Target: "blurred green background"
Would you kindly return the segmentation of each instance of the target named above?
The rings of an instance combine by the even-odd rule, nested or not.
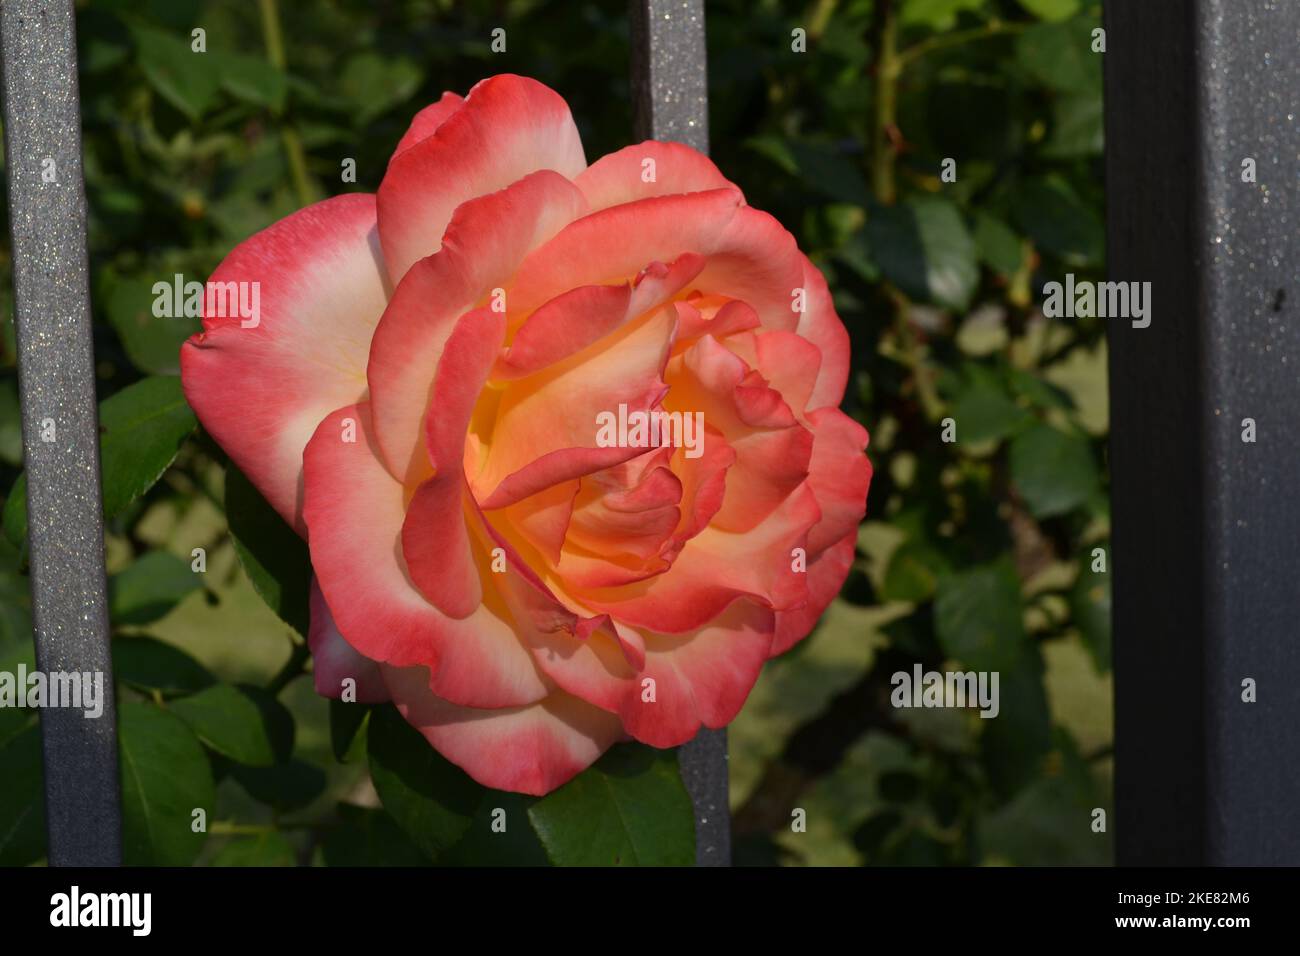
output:
[[[827,276],[853,343],[853,372],[844,408],[869,428],[875,474],[854,572],[812,637],[767,668],[729,735],[736,862],[747,865],[1106,864],[1113,858],[1109,834],[1093,832],[1093,809],[1111,807],[1111,717],[1105,347],[1101,320],[1045,320],[1037,306],[1045,281],[1102,277],[1101,56],[1091,51],[1100,5],[1082,0],[709,0],[707,7],[712,157],[754,205],[778,217]],[[568,99],[591,161],[632,141],[626,10],[621,2],[377,0],[94,0],[77,4],[98,386],[107,421],[162,407],[160,482],[110,513],[107,549],[125,728],[171,780],[128,780],[127,802],[137,817],[163,807],[213,806],[208,836],[128,834],[128,857],[139,862],[419,862],[421,857],[377,804],[357,738],[299,676],[302,643],[263,597],[294,618],[281,582],[236,553],[224,514],[227,497],[248,492],[204,436],[185,437],[193,424],[171,385],[139,379],[177,374],[177,349],[199,321],[153,317],[151,285],[179,273],[202,280],[241,239],[311,201],[346,190],[374,191],[410,116],[448,89],[463,92],[484,76],[509,71],[539,78]],[[0,487],[7,495],[0,559],[0,669],[31,660],[9,257],[0,252],[0,292],[6,318],[0,352]],[[1,795],[0,863],[31,863],[43,855],[33,719],[0,710],[0,765],[17,784]],[[1002,714],[992,721],[958,710],[894,710],[889,676],[920,661],[926,668],[999,670]],[[257,718],[254,732],[210,723],[243,707]],[[206,30],[206,54],[191,51],[193,28]],[[205,549],[206,574],[192,574],[193,548]],[[506,53],[489,49],[496,27],[506,29]],[[357,183],[340,181],[346,158],[356,159]],[[806,810],[806,832],[792,826],[794,808]],[[955,160],[955,182],[941,178],[945,158]]]

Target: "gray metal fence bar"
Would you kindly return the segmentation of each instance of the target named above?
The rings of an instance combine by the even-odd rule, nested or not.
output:
[[[632,47],[632,81],[635,132],[639,137],[687,144],[704,153],[709,149],[708,118],[707,63],[703,0],[633,0],[630,4]]]
[[[101,717],[88,720],[79,708],[47,708],[41,712],[50,865],[117,865],[120,861],[120,824],[115,711],[108,639],[98,436],[87,269],[85,195],[82,168],[75,29],[71,0],[4,0],[0,8],[0,43],[3,49],[4,134],[10,222],[37,666],[42,670],[102,673],[105,706]]]
[[[1300,168],[1300,4],[1242,0],[1107,0],[1105,63],[1109,269],[1114,280],[1151,282],[1153,308],[1148,329],[1109,320],[1116,702],[1116,841],[1120,864],[1300,864],[1300,446],[1295,437],[1300,418]]]
[[[638,138],[680,142],[708,153],[707,70],[703,0],[631,0],[629,7],[632,43],[632,90],[635,114],[635,133]],[[730,823],[726,731],[703,730],[680,750],[683,778],[694,803],[696,818],[697,861],[698,865],[730,865]]]

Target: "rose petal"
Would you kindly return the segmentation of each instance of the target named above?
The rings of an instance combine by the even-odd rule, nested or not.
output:
[[[805,290],[805,311],[799,315],[796,332],[819,348],[821,355],[821,366],[807,405],[809,409],[839,405],[843,398],[848,379],[851,354],[850,334],[837,314],[824,275],[800,252],[803,274],[802,286]]]
[[[516,624],[506,613],[481,605],[464,620],[453,620],[428,603],[409,578],[401,558],[400,533],[404,518],[404,487],[385,470],[375,451],[368,405],[364,404],[339,409],[323,421],[304,452],[306,498],[304,508],[313,568],[340,631],[355,649],[374,660],[399,666],[423,665],[432,668],[431,685],[435,693],[466,706],[497,707],[531,703],[544,696],[548,688],[521,642]],[[355,429],[355,442],[341,440],[348,420]]]
[[[385,276],[376,238],[374,200],[370,195],[349,194],[328,199],[293,214],[238,245],[214,272],[209,283],[248,283],[244,289],[259,289],[258,325],[243,329],[240,316],[205,316],[204,331],[187,340],[180,353],[185,396],[205,428],[284,519],[302,534],[301,493],[303,448],[322,419],[334,409],[357,400],[365,393],[364,368],[371,335],[386,305]]]
[[[801,421],[810,408],[809,401],[820,370],[822,356],[818,347],[796,333],[773,330],[756,334],[749,332],[735,335],[728,339],[726,347],[738,355],[752,368],[759,372]]]
[[[498,407],[491,448],[481,473],[470,478],[476,497],[487,509],[506,504],[500,487],[510,478],[560,461],[551,456],[581,448],[587,456],[568,454],[564,464],[595,464],[605,468],[643,452],[644,448],[601,447],[597,440],[600,430],[600,414],[617,414],[621,404],[630,410],[647,410],[661,397],[666,387],[662,378],[676,324],[676,311],[667,306],[635,322],[629,323],[599,343],[531,375],[509,383]],[[553,483],[591,472],[546,471]]]
[[[518,470],[506,476],[489,492],[482,491],[491,485],[485,481],[475,489],[476,499],[484,510],[504,508],[556,485],[617,465],[642,453],[642,449],[631,447],[611,447],[607,448],[565,448],[543,454]]]
[[[393,153],[394,157],[434,134],[444,121],[463,106],[465,99],[454,92],[446,91],[438,101],[420,110],[415,116],[406,132],[399,141]]]
[[[682,633],[707,625],[739,597],[751,597],[761,604],[779,610],[801,607],[807,599],[807,575],[793,571],[793,549],[806,546],[807,531],[821,517],[812,491],[805,482],[762,524],[747,533],[731,533],[709,526],[689,541],[666,573],[623,587],[582,592],[578,598],[595,613],[606,613],[618,621],[636,627],[651,628],[660,633]]]
[[[702,335],[710,335],[718,341],[761,326],[761,322],[756,312],[745,303],[738,300],[727,301],[714,311],[706,314],[699,309],[703,297],[692,301],[677,303],[680,317],[677,347],[683,351]],[[727,342],[728,347],[734,349],[733,343]]]
[[[538,371],[546,366],[567,358],[649,311],[665,304],[701,272],[705,264],[703,257],[685,252],[670,264],[652,261],[629,283],[599,286],[582,286],[556,296],[531,313],[515,336],[508,351],[492,374],[494,378],[514,379]],[[692,311],[679,302],[675,304],[680,321],[683,313]]]
[[[584,193],[592,211],[655,196],[678,194],[721,188],[738,188],[727,180],[707,156],[688,146],[676,143],[649,140],[603,156],[573,180]]]
[[[342,636],[337,628],[317,582],[313,576],[309,599],[310,619],[308,643],[312,655],[314,687],[321,696],[337,699],[342,699],[345,679],[354,681],[355,696],[353,700],[358,703],[382,703],[391,699],[377,663],[356,651]]]
[[[494,378],[519,378],[540,370],[583,349],[607,335],[626,321],[632,294],[630,284],[604,286],[583,286],[568,291],[547,302],[531,314],[515,336],[508,350],[492,374]]]
[[[427,468],[420,440],[425,411],[429,403],[434,370],[457,320],[496,288],[504,288],[526,253],[546,240],[585,208],[585,201],[575,187],[556,173],[544,171],[527,176],[503,190],[471,201],[456,210],[440,252],[413,265],[398,286],[374,333],[367,370],[377,441],[392,475],[407,481],[422,479]]]
[[[562,688],[620,716],[624,727],[634,738],[656,747],[673,747],[692,739],[702,726],[717,728],[727,725],[741,709],[771,651],[774,623],[773,611],[741,599],[697,631],[686,635],[669,635],[647,630],[638,634],[644,647],[644,664],[638,668],[628,661],[606,629],[591,634],[585,642],[564,634],[556,634],[535,651],[538,662]]]
[[[583,478],[567,539],[572,544],[598,554],[624,554],[644,560],[657,555],[669,536],[678,527],[683,490],[682,482],[666,464],[672,449],[664,448],[651,452],[664,463],[641,470],[634,480],[625,467],[612,469]]]
[[[726,188],[683,195],[661,196],[600,210],[573,221],[525,259],[518,271],[512,291],[512,308],[529,311],[573,288],[588,285],[622,283],[636,277],[647,264],[656,261],[670,263],[686,252],[706,257],[720,249],[729,226],[744,202],[738,190]]]
[[[380,236],[390,276],[395,284],[416,261],[437,251],[455,209],[464,202],[504,188],[536,170],[550,169],[571,180],[586,167],[581,141],[565,101],[546,86],[528,78],[505,74],[483,80],[471,90],[462,106],[443,121],[431,135],[394,156],[378,191],[378,219]]]
[[[449,338],[438,365],[426,425],[426,443],[436,474],[422,483],[411,498],[401,530],[402,551],[411,580],[433,605],[454,619],[469,617],[483,600],[480,574],[471,551],[465,515],[467,488],[463,464],[466,435],[473,410],[504,335],[504,316],[478,309],[463,316]]]
[[[845,536],[853,533],[865,515],[866,499],[872,475],[871,462],[863,452],[869,438],[864,428],[835,407],[825,407],[810,413],[808,418],[815,435],[809,470],[809,482],[816,496],[822,514],[821,521],[809,531],[808,552],[810,557],[816,556]]]
[[[529,706],[488,710],[457,706],[433,694],[422,670],[384,667],[383,674],[399,711],[441,754],[486,787],[541,796],[562,785],[586,768],[624,735],[618,718],[573,696],[558,691]]]
[[[808,588],[808,600],[804,606],[796,609],[777,612],[775,636],[771,648],[771,656],[777,656],[788,650],[810,633],[826,609],[838,594],[846,579],[854,561],[856,550],[856,529],[812,560],[807,566]]]
[[[672,386],[664,405],[677,411],[702,413],[705,424],[722,435],[737,457],[727,472],[725,500],[711,524],[723,530],[741,532],[752,529],[789,498],[792,492],[806,480],[813,447],[813,433],[799,424],[779,394],[754,377],[741,358],[710,336],[704,336],[683,354],[670,360],[667,377]]]
[[[668,558],[674,558],[684,545],[707,526],[721,508],[725,495],[727,472],[736,462],[736,453],[720,434],[706,428],[702,456],[692,459],[682,456],[678,464],[683,488],[681,500],[681,520],[673,535],[673,544],[663,555]]]

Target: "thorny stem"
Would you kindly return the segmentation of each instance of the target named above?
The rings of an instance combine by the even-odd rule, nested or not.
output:
[[[809,24],[808,33],[809,37],[815,40],[821,38],[824,34],[829,21],[838,5],[838,0],[817,0],[814,8],[809,17]]]
[[[871,144],[873,196],[880,205],[893,205],[897,197],[896,175],[897,145],[897,86],[905,64],[897,49],[898,20],[895,0],[878,0],[873,31],[876,45],[873,121]],[[925,366],[922,343],[910,317],[911,302],[901,291],[887,283],[886,290],[896,306],[895,327],[902,359],[912,372],[924,413],[929,420],[936,421],[940,418],[943,406],[931,376]]]
[[[276,68],[283,70],[286,64],[282,33],[280,27],[277,4],[277,0],[259,0],[259,9],[261,17],[263,34],[269,59]]]
[[[300,205],[310,205],[316,198],[316,191],[308,176],[304,151],[301,140],[296,130],[281,119],[280,133],[291,175]],[[263,36],[268,58],[273,66],[282,71],[286,70],[286,57],[278,11],[277,0],[259,0]]]
[[[906,68],[922,57],[932,52],[992,37],[1017,33],[1027,28],[1027,23],[1010,23],[995,19],[980,27],[967,30],[934,35],[909,47],[898,54],[897,59],[900,69]]]
[[[876,45],[874,97],[874,120],[871,143],[873,193],[877,201],[890,206],[896,199],[895,170],[896,149],[892,138],[896,129],[897,111],[897,83],[901,70],[896,48],[898,27],[895,0],[878,0],[875,17],[874,31]]]

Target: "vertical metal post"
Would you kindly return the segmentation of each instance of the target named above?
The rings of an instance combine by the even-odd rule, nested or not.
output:
[[[3,49],[4,134],[9,204],[37,666],[43,671],[101,672],[106,705],[99,719],[87,719],[79,708],[47,708],[41,712],[50,865],[116,865],[120,863],[120,820],[113,684],[109,657],[98,436],[87,269],[85,192],[82,169],[75,30],[71,0],[4,0],[0,8],[0,43]]]
[[[1105,64],[1109,270],[1114,281],[1151,281],[1154,306],[1149,329],[1109,319],[1114,552],[1117,858],[1120,864],[1300,865],[1300,443],[1300,228],[1300,57],[1300,4],[1247,0],[1107,0]]]
[[[679,142],[708,153],[707,70],[703,0],[629,0],[632,44],[632,84],[635,130],[637,138]],[[726,731],[703,730],[679,751],[683,777],[694,804],[696,816],[697,865],[730,865],[730,823]]]
[[[632,48],[632,81],[635,133],[640,138],[684,143],[704,153],[709,149],[708,122],[707,62],[703,0],[632,0],[630,4]]]

